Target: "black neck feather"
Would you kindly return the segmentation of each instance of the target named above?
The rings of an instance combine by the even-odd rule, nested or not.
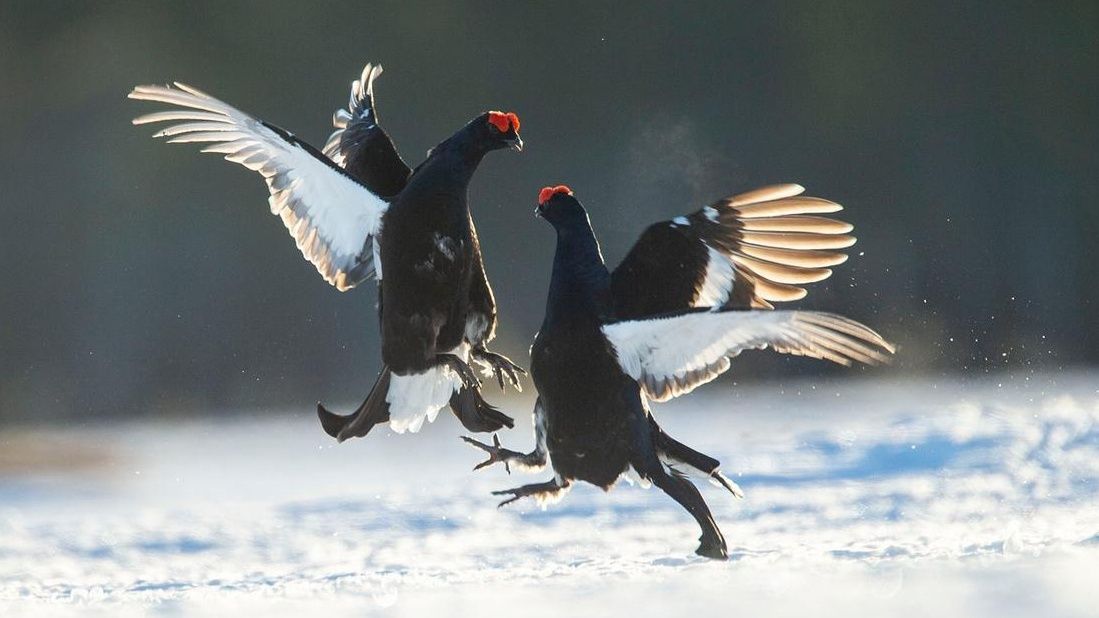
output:
[[[598,321],[605,312],[606,299],[609,289],[609,274],[603,259],[598,242],[585,216],[583,220],[557,226],[557,243],[551,280],[544,327],[562,326],[579,321]]]
[[[437,145],[429,151],[429,160],[434,161],[452,170],[456,180],[463,183],[468,184],[481,161],[488,151],[467,126]]]

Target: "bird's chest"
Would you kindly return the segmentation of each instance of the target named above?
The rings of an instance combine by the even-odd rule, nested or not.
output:
[[[473,249],[472,234],[468,214],[461,205],[448,200],[438,199],[428,205],[416,204],[409,206],[398,204],[384,220],[380,246],[383,265],[386,273],[396,272],[406,277],[450,280],[466,270],[471,258]]]
[[[609,345],[598,329],[578,329],[557,334],[540,335],[532,348],[531,373],[545,409],[547,444],[555,470],[567,477],[581,479],[603,486],[614,481],[621,472],[628,455],[627,409],[621,396],[625,382],[630,379],[619,368]]]
[[[532,376],[540,392],[545,392],[555,399],[568,400],[590,399],[593,394],[612,380],[616,368],[611,347],[600,331],[579,326],[561,328],[557,333],[539,334],[531,349]]]

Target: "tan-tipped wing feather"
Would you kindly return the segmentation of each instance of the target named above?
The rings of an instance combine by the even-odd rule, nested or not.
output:
[[[841,211],[843,206],[825,199],[800,195],[803,190],[799,185],[787,184],[757,189],[721,200],[691,216],[692,222],[701,227],[711,224],[705,231],[735,268],[727,307],[772,308],[770,303],[797,300],[806,296],[806,290],[799,286],[827,279],[831,274],[829,267],[843,263],[848,257],[841,251],[855,243],[856,239],[848,234],[854,228],[849,223],[819,215]]]
[[[831,268],[847,260],[844,250],[856,242],[851,224],[821,215],[842,211],[842,206],[826,199],[802,195],[803,187],[792,183],[764,187],[725,198],[687,216],[651,225],[612,274],[612,289],[617,317],[627,319],[697,308],[726,309],[771,309],[774,302],[790,302],[806,296],[804,285],[825,280],[832,274]]]

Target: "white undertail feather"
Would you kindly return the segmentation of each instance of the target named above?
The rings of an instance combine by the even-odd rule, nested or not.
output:
[[[658,451],[658,458],[670,472],[678,473],[693,479],[706,481],[729,492],[734,497],[740,499],[744,498],[744,494],[739,485],[724,475],[717,467],[711,472],[701,470],[685,462],[675,458],[662,451]]]
[[[716,469],[711,474],[669,456],[663,452],[658,452],[658,456],[666,471],[670,474],[679,474],[699,480],[704,480],[731,493],[735,498],[744,499],[744,493],[740,486]],[[643,489],[649,489],[652,485],[652,481],[638,472],[632,465],[628,465],[618,478]]]
[[[703,312],[646,320],[633,320],[604,325],[601,330],[613,347],[622,370],[640,383],[648,397],[659,402],[688,392],[712,380],[729,368],[729,359],[748,349],[774,348],[777,352],[828,360],[845,366],[856,362],[872,365],[886,363],[895,348],[867,326],[853,320],[832,314],[806,311],[727,311],[723,312]]]
[[[736,498],[743,499],[745,495],[742,489],[738,484],[727,477],[719,470],[714,470],[707,480],[712,484],[728,491]]]
[[[224,154],[226,159],[260,173],[266,181],[270,193],[269,204],[272,213],[279,215],[305,258],[312,263],[327,282],[344,291],[372,275],[376,263],[373,239],[378,234],[381,218],[388,204],[348,176],[247,114],[190,86],[175,81],[174,87],[152,85],[135,87],[129,98],[173,105],[176,109],[148,114],[132,120],[137,125],[159,122],[176,122],[156,133],[153,137],[168,137],[168,143],[210,143],[201,151]]]
[[[433,422],[441,409],[448,405],[452,395],[463,387],[459,376],[448,366],[439,366],[418,374],[398,375],[393,373],[386,399],[390,406],[390,427],[395,433],[418,432],[426,422]],[[470,346],[465,343],[449,352],[468,363]]]

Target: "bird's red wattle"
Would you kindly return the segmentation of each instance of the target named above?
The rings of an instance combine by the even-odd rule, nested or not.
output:
[[[567,186],[563,185],[558,185],[554,187],[547,186],[540,190],[538,200],[540,205],[544,204],[555,195],[561,193],[571,195],[573,194],[572,190]]]
[[[501,133],[507,133],[511,125],[511,119],[509,115],[501,112],[491,111],[488,119],[489,123],[496,127]]]

